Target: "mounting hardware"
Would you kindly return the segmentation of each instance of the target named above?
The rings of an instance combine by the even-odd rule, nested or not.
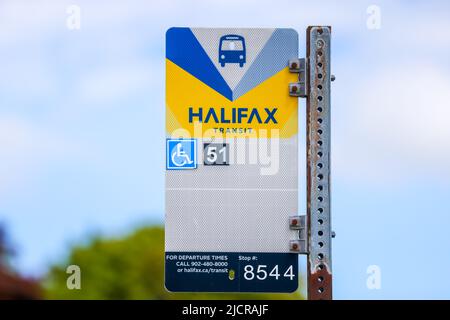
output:
[[[299,216],[293,216],[289,217],[289,225],[290,229],[294,230],[298,230],[298,239],[294,240],[291,240],[289,245],[290,247],[290,251],[300,254],[307,254],[308,247],[307,244],[307,240],[306,219],[306,215]]]
[[[293,59],[289,60],[289,71],[292,73],[298,73],[305,72],[306,70],[306,62],[305,58],[296,58],[298,59]]]
[[[306,242],[301,240],[291,240],[289,244],[290,251],[294,253],[302,254],[306,254]]]
[[[293,216],[289,217],[289,224],[290,228],[294,230],[298,230],[302,229],[306,227],[306,216],[304,215],[300,216]]]
[[[290,96],[297,97],[304,97],[306,92],[306,88],[305,83],[297,82],[295,83],[290,83],[289,86],[289,92]]]
[[[298,58],[289,60],[289,71],[292,73],[298,73],[298,82],[294,83],[290,83],[289,90],[290,96],[299,97],[307,97],[306,75],[306,71],[307,67],[306,60],[305,58]]]

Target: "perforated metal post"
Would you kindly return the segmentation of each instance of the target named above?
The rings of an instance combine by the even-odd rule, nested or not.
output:
[[[330,84],[331,80],[330,67],[330,49],[331,27],[314,27],[307,28],[307,167],[307,219],[309,234],[309,246],[307,279],[309,300],[332,299],[332,276],[331,241],[332,237],[330,207]]]

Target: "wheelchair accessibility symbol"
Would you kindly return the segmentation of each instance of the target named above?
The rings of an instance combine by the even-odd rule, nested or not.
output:
[[[197,168],[197,160],[196,156],[197,152],[197,144],[195,139],[167,139],[166,168],[171,170],[193,169]]]

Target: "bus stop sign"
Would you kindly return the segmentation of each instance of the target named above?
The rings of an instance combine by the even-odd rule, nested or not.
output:
[[[166,201],[165,224],[165,286],[170,291],[241,292],[294,292],[298,286],[298,231],[291,227],[292,217],[298,216],[298,99],[289,95],[289,84],[298,82],[298,75],[289,71],[289,61],[298,58],[298,35],[293,29],[248,29],[170,28],[166,34]]]

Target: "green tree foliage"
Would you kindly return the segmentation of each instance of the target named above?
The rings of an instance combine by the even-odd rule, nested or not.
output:
[[[47,298],[54,299],[302,299],[301,295],[297,292],[292,294],[230,294],[208,293],[171,293],[166,291],[164,287],[164,230],[160,227],[146,227],[138,230],[132,234],[123,238],[109,239],[94,237],[87,245],[77,246],[72,249],[67,261],[51,268],[46,278],[45,283]],[[81,270],[81,290],[69,290],[66,285],[68,275],[65,268],[69,265],[78,265]]]

